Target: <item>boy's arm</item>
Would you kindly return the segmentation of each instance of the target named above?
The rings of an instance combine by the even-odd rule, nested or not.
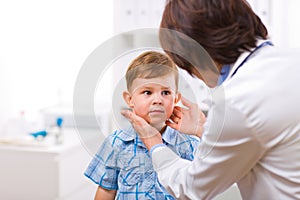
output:
[[[99,186],[96,192],[94,200],[113,200],[115,199],[116,191],[117,190],[108,190],[103,188]]]

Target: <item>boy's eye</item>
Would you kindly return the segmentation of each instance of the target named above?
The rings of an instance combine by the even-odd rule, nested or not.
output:
[[[169,91],[164,91],[163,90],[162,95],[170,95],[172,93]]]
[[[147,91],[149,90],[141,92],[146,95],[151,95],[151,91]]]

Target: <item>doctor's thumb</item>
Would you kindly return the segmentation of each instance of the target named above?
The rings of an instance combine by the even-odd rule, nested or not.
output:
[[[188,108],[190,108],[194,106],[195,105],[197,104],[195,104],[186,98],[182,96],[181,99],[182,104]]]
[[[134,115],[133,117],[134,114],[129,110],[123,110],[122,109],[121,114],[131,122],[133,121]]]

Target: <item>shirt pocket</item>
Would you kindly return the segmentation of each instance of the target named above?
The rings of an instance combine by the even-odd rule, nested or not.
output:
[[[126,186],[131,186],[135,185],[139,183],[143,180],[143,174],[141,171],[140,166],[140,162],[139,158],[133,158],[129,156],[121,156],[119,159],[119,165],[120,169],[119,180],[120,184]]]

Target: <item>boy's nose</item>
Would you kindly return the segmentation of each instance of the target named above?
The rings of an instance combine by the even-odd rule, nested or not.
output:
[[[153,103],[156,104],[161,104],[162,102],[162,96],[159,94],[154,94],[153,97]]]

